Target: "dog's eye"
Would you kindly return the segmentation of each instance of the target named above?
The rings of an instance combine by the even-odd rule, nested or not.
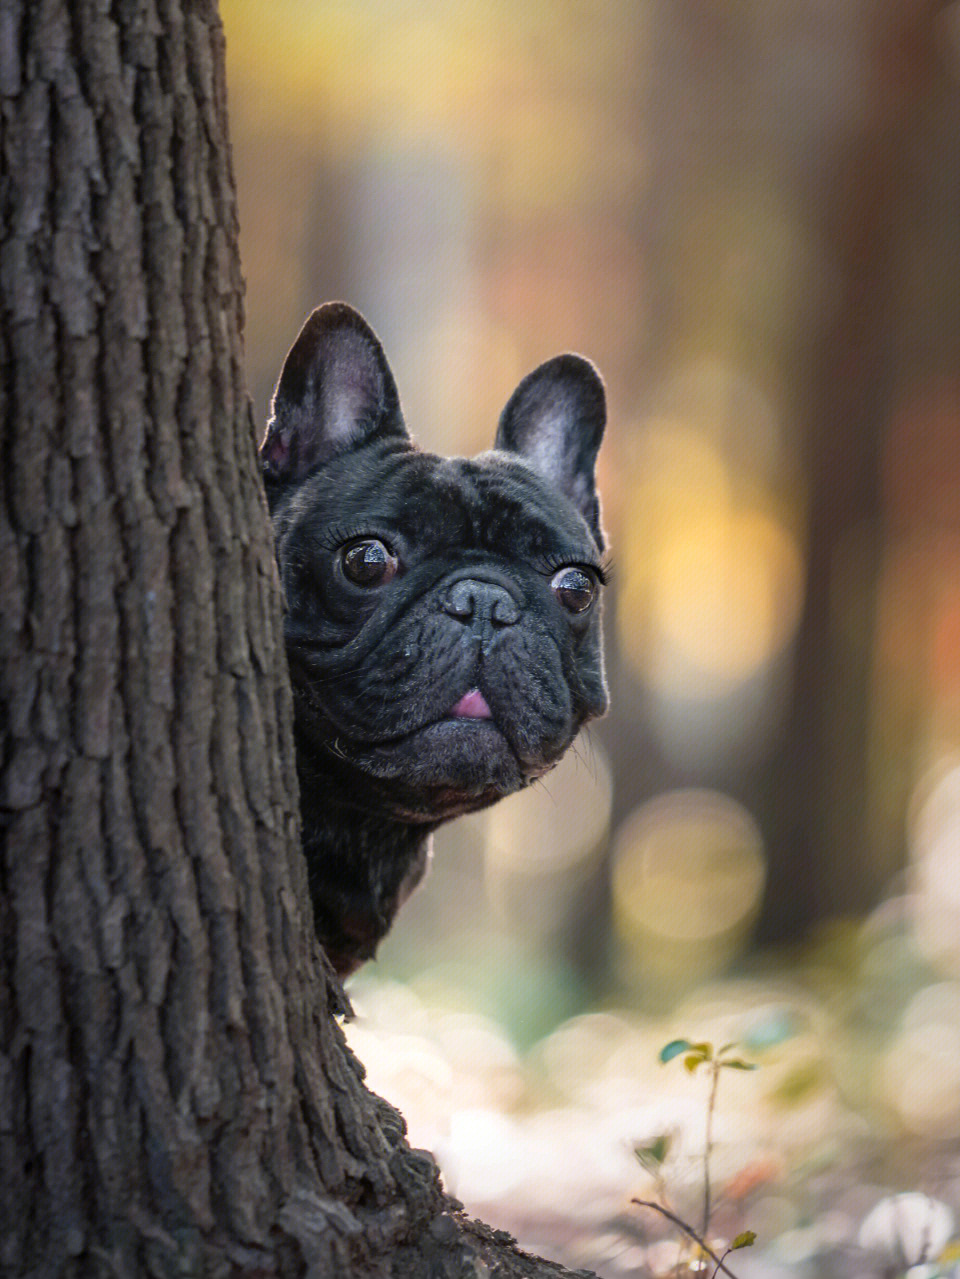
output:
[[[597,580],[588,570],[577,567],[567,567],[559,570],[554,576],[551,582],[551,587],[563,607],[575,614],[583,613],[593,602],[597,594],[598,586]]]
[[[358,540],[345,547],[341,552],[341,564],[344,575],[355,584],[367,587],[376,587],[384,585],[396,575],[398,564],[397,558],[392,554],[384,543],[377,539],[368,538]]]

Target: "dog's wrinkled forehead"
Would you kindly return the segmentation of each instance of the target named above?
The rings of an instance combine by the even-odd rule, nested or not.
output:
[[[570,501],[558,500],[558,493],[522,460],[497,449],[472,458],[446,458],[394,444],[386,447],[373,443],[342,459],[334,459],[293,493],[283,522],[304,536],[332,531],[346,538],[392,530],[415,544],[503,553],[506,547],[518,556],[540,557],[561,554],[572,560],[596,559],[596,546],[584,519]]]

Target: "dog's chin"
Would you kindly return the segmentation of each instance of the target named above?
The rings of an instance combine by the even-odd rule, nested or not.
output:
[[[349,746],[342,754],[369,778],[386,809],[398,820],[414,823],[436,823],[483,808],[522,788],[553,767],[556,760],[521,761],[502,732],[488,719],[445,718],[428,724],[400,738],[380,743]]]

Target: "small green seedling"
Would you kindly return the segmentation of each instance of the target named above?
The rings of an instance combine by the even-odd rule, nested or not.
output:
[[[674,1223],[716,1264],[711,1279],[721,1272],[733,1279],[737,1279],[724,1263],[727,1256],[733,1251],[752,1246],[756,1239],[755,1232],[748,1230],[740,1232],[720,1256],[707,1244],[711,1215],[711,1191],[710,1162],[713,1144],[712,1129],[720,1072],[725,1069],[748,1071],[758,1069],[757,1065],[732,1054],[737,1042],[726,1043],[717,1049],[707,1041],[696,1042],[681,1038],[670,1041],[660,1050],[659,1059],[664,1064],[682,1056],[685,1069],[693,1075],[702,1064],[709,1067],[711,1079],[707,1106],[703,1166],[704,1194],[701,1231],[697,1232],[667,1207],[654,1201],[634,1200],[637,1204],[655,1209]],[[663,1134],[647,1145],[635,1147],[634,1152],[642,1167],[654,1177],[659,1195],[664,1198],[662,1167],[670,1148],[670,1137]]]
[[[665,1063],[684,1053],[684,1067],[693,1074],[702,1063],[711,1063],[715,1071],[724,1068],[752,1071],[759,1068],[756,1063],[749,1063],[738,1057],[731,1057],[727,1055],[738,1046],[736,1042],[727,1043],[714,1052],[713,1045],[704,1041],[695,1043],[685,1039],[676,1039],[664,1046],[659,1055],[660,1062]]]

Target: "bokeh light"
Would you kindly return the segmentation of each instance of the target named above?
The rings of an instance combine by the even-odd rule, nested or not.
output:
[[[638,483],[635,497],[642,510],[631,546],[619,617],[619,637],[624,654],[644,680],[663,696],[712,698],[722,694],[771,661],[794,635],[802,599],[803,573],[798,541],[774,515],[758,509],[736,509],[731,501],[723,459],[707,439],[683,428],[659,428],[652,433],[650,454],[665,466]]]
[[[628,953],[648,982],[672,987],[704,978],[723,965],[746,939],[763,891],[765,866],[762,837],[755,823],[744,807],[723,794],[701,790],[680,790],[648,801],[627,818],[617,831],[614,849],[613,888],[617,926]]]
[[[915,893],[912,902],[918,941],[926,953],[951,972],[960,974],[960,758],[950,757],[939,762],[918,785],[914,803],[914,812],[910,827],[910,845]]]
[[[701,514],[659,545],[651,571],[652,642],[643,667],[647,676],[662,692],[680,696],[716,697],[775,657],[794,633],[801,601],[802,567],[798,546],[777,521],[761,512]]]
[[[607,832],[612,800],[612,783],[608,759],[601,745],[592,739],[579,742],[535,787],[508,798],[490,810],[485,821],[485,866],[491,886],[515,876],[534,877],[561,875],[598,850]]]

